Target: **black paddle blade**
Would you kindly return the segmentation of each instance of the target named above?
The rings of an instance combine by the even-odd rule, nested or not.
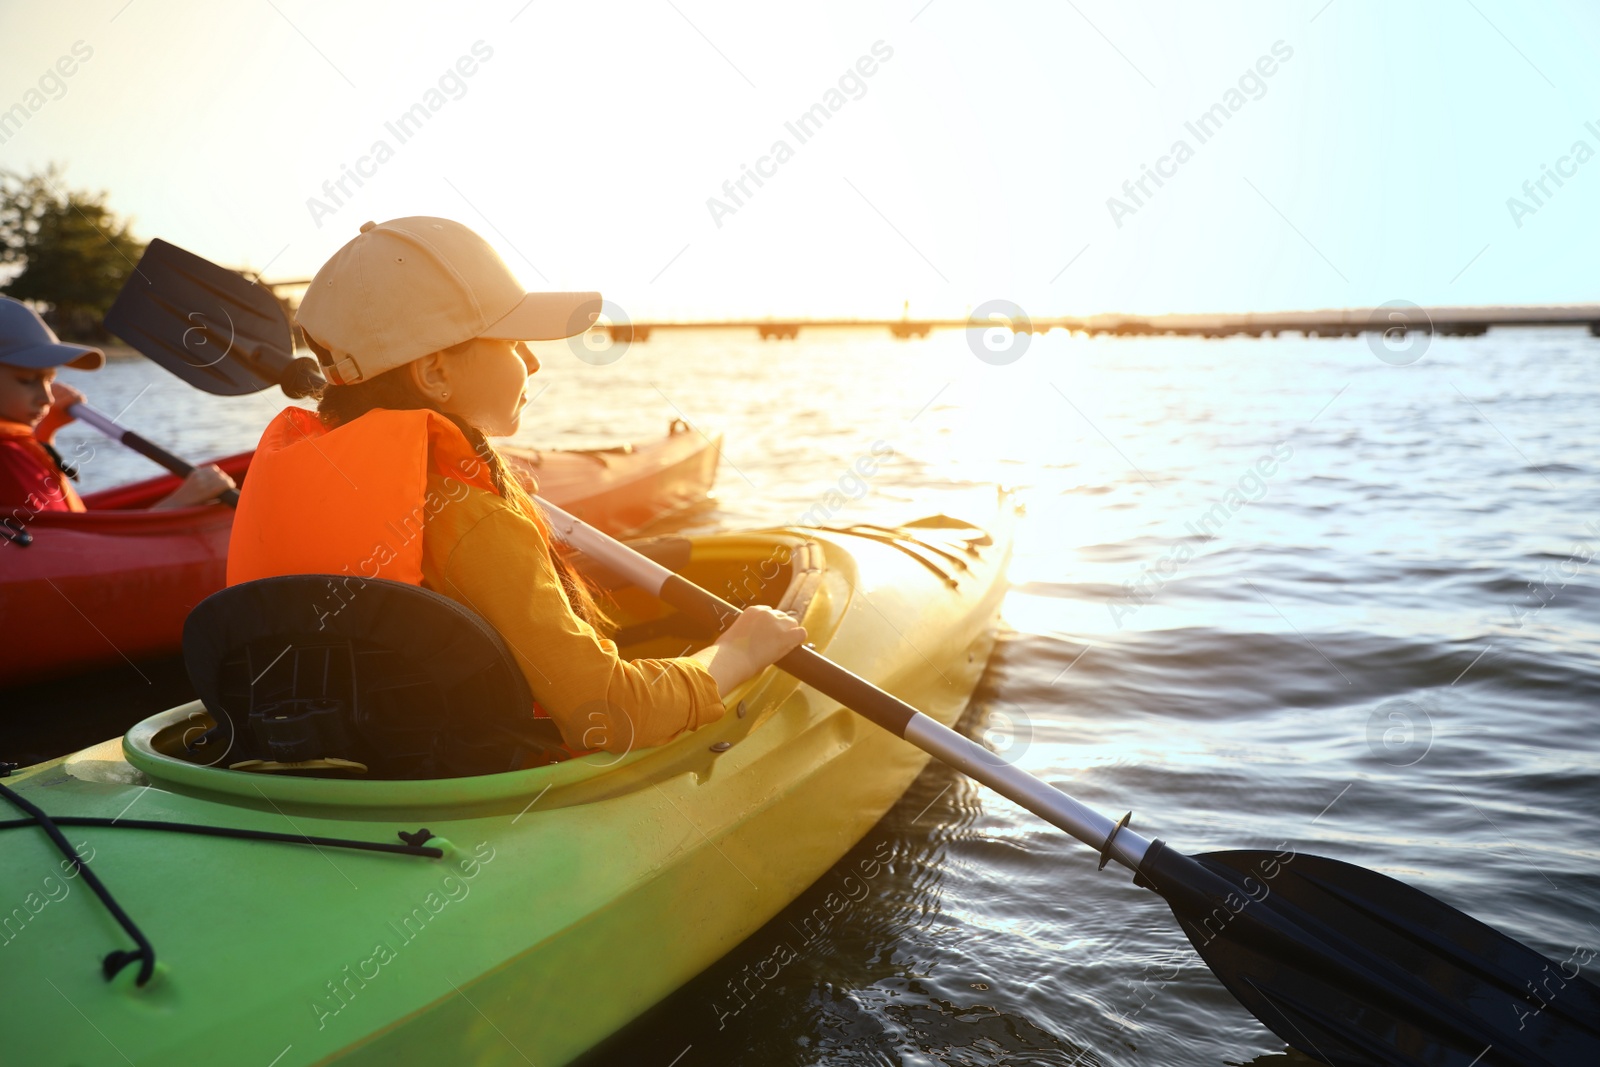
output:
[[[105,327],[142,353],[193,386],[215,395],[243,395],[280,384],[290,396],[308,395],[321,381],[314,361],[295,355],[290,324],[276,298],[266,287],[157,238],[151,242],[105,318]]]
[[[1225,986],[1261,1021],[1298,1051],[1338,1067],[1503,1067],[1576,1067],[1600,1064],[1600,990],[1579,974],[1596,950],[1580,947],[1558,963],[1420,891],[1386,876],[1340,861],[1288,852],[1233,851],[1184,856],[1157,841],[1141,864],[1137,881],[1165,897],[1195,948]]]

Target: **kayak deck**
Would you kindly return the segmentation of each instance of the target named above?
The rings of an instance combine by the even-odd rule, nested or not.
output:
[[[879,819],[926,762],[921,752],[772,669],[730,695],[725,719],[658,748],[476,778],[386,782],[254,776],[186,761],[177,740],[209,717],[194,703],[145,721],[125,738],[24,772],[11,783],[52,815],[103,815],[194,822],[383,842],[425,826],[446,843],[442,860],[130,830],[66,829],[95,852],[92,865],[156,947],[161,967],[148,989],[135,989],[130,967],[109,984],[99,975],[98,958],[128,942],[81,883],[31,917],[9,943],[8,972],[40,977],[0,1000],[0,1029],[25,1063],[60,1064],[107,1059],[109,1042],[137,1062],[210,1063],[221,1046],[241,1060],[391,1064],[567,1062],[671,992],[750,934],[821,875]],[[815,644],[839,662],[947,724],[959,717],[985,665],[1003,588],[1010,533],[939,519],[894,536],[800,530],[695,538],[677,570],[732,601],[798,608]],[[676,655],[708,638],[639,593],[617,591],[627,655]],[[60,861],[37,829],[7,830],[0,889],[19,900]],[[948,582],[927,565],[941,560]]]

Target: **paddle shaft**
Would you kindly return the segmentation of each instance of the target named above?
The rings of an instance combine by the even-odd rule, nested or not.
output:
[[[99,431],[108,437],[145,456],[177,475],[186,477],[195,470],[195,466],[122,425],[113,418],[83,402],[71,406],[68,410],[73,417]],[[237,504],[239,497],[237,489],[229,489],[217,498],[230,506]]]
[[[781,658],[776,664],[792,676],[1032,812],[1102,853],[1110,839],[1110,858],[1135,871],[1152,842],[1118,824],[844,668],[809,647],[801,647]],[[724,631],[740,615],[740,609],[551,504],[540,499],[557,537],[665,602]]]

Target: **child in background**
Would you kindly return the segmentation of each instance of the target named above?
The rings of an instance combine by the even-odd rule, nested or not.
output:
[[[0,512],[23,526],[31,516],[43,511],[85,512],[86,508],[71,484],[77,472],[64,462],[52,444],[57,430],[74,419],[69,409],[86,398],[74,388],[54,381],[58,366],[92,371],[104,365],[104,353],[96,348],[62,342],[36,313],[18,301],[0,296]],[[234,485],[232,478],[215,466],[207,466],[193,471],[177,489],[153,506],[158,509],[206,504]]]

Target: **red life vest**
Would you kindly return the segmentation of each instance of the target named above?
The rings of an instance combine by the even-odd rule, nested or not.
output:
[[[0,503],[8,512],[27,512],[32,514],[13,516],[21,522],[42,511],[58,511],[83,512],[87,509],[50,452],[34,435],[33,428],[25,424],[0,419],[0,447],[6,454],[0,456]]]

